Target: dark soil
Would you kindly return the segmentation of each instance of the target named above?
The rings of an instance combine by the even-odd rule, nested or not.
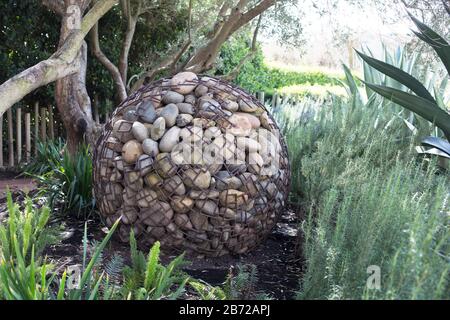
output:
[[[263,292],[275,299],[293,299],[298,286],[299,277],[302,271],[301,262],[298,256],[297,239],[296,235],[298,222],[295,214],[291,211],[286,211],[277,226],[272,232],[264,243],[250,253],[238,256],[228,256],[217,258],[203,258],[199,259],[194,256],[185,256],[190,263],[184,270],[192,277],[203,280],[212,285],[219,285],[224,282],[231,268],[236,268],[237,265],[246,265],[251,264],[256,266],[259,280],[256,286],[256,291]],[[45,255],[61,270],[71,265],[82,264],[83,248],[83,238],[85,222],[74,218],[55,218],[51,223],[56,226],[62,226],[62,241],[47,248]],[[122,256],[125,263],[129,263],[129,245],[121,242],[114,237],[103,253],[103,258],[107,261],[115,254]],[[101,241],[107,231],[99,221],[90,219],[86,221],[89,241]],[[161,259],[164,264],[174,258],[178,253],[164,251]],[[0,194],[0,223],[5,216],[5,197]],[[13,192],[14,199],[20,203],[24,198],[24,192],[19,190]],[[32,196],[35,191],[30,191]]]

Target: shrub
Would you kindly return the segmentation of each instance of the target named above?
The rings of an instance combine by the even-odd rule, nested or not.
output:
[[[37,144],[37,154],[33,158],[31,162],[24,167],[24,171],[28,174],[42,175],[50,171],[59,165],[61,161],[62,156],[64,152],[65,144],[64,140],[61,138],[54,140],[50,140],[46,142],[39,141]]]
[[[78,152],[73,156],[65,152],[59,159],[55,159],[52,170],[40,175],[33,175],[40,182],[41,194],[47,197],[52,207],[55,208],[58,203],[61,207],[61,213],[69,213],[78,217],[88,215],[93,209],[95,204],[92,189],[92,158],[88,146],[81,146]]]
[[[123,274],[124,278],[124,282],[122,290],[122,294],[125,299],[147,300],[168,299],[177,299],[184,291],[185,286],[189,279],[180,269],[185,263],[183,254],[179,256],[170,262],[167,267],[164,266],[159,263],[160,245],[157,241],[151,249],[147,258],[137,248],[137,244],[133,232],[131,232],[130,237],[131,259],[131,266],[125,268]]]
[[[301,223],[302,251],[306,270],[300,279],[301,286],[297,296],[302,299],[359,299],[363,298],[382,299],[448,299],[448,260],[450,255],[448,213],[450,209],[448,200],[450,188],[447,173],[439,170],[433,162],[421,161],[413,150],[417,140],[404,123],[400,107],[385,108],[386,102],[372,98],[365,103],[353,95],[348,101],[336,99],[325,103],[307,99],[296,105],[286,105],[274,110],[276,118],[282,123],[288,145],[292,167],[292,190],[291,199],[302,204],[306,211],[306,219]],[[365,286],[368,278],[367,268],[373,265],[379,266],[381,270],[381,290],[370,290]],[[349,83],[353,89],[348,91],[356,93],[354,83]]]

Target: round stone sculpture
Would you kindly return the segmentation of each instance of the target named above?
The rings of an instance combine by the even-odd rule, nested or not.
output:
[[[272,117],[258,100],[241,89],[221,79],[182,72],[169,79],[163,79],[144,86],[130,96],[116,109],[97,142],[94,157],[94,191],[98,206],[105,223],[110,226],[122,215],[122,221],[118,230],[121,241],[128,241],[131,228],[141,245],[148,246],[159,240],[162,246],[194,252],[206,256],[219,256],[227,254],[242,254],[257,246],[270,232],[275,225],[285,205],[289,187],[290,170],[286,146],[278,128]]]

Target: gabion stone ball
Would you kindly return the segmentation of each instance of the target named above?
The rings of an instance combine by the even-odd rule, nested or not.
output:
[[[270,232],[275,225],[285,205],[288,193],[290,172],[287,150],[279,129],[271,116],[258,100],[241,89],[223,80],[209,76],[199,76],[190,72],[182,72],[169,79],[162,79],[142,87],[127,99],[116,109],[97,142],[94,157],[94,191],[99,210],[106,224],[110,226],[122,215],[122,219],[118,231],[121,240],[128,242],[131,228],[141,245],[149,246],[159,240],[162,246],[193,252],[205,256],[221,256],[227,254],[242,254],[257,246]]]

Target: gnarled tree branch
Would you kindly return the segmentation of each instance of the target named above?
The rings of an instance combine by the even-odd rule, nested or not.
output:
[[[113,64],[103,52],[100,47],[99,41],[98,28],[98,23],[90,30],[90,38],[91,52],[108,71],[111,75],[113,79],[115,88],[120,100],[122,101],[127,98],[127,94],[125,84],[122,79],[119,69]]]
[[[27,69],[3,83],[0,87],[0,116],[15,103],[21,100],[25,95],[42,86],[57,80],[66,76],[77,72],[78,68],[75,62],[86,35],[96,22],[119,1],[117,0],[102,0],[97,2],[87,14],[83,18],[80,29],[72,31],[62,46],[49,58]]]

